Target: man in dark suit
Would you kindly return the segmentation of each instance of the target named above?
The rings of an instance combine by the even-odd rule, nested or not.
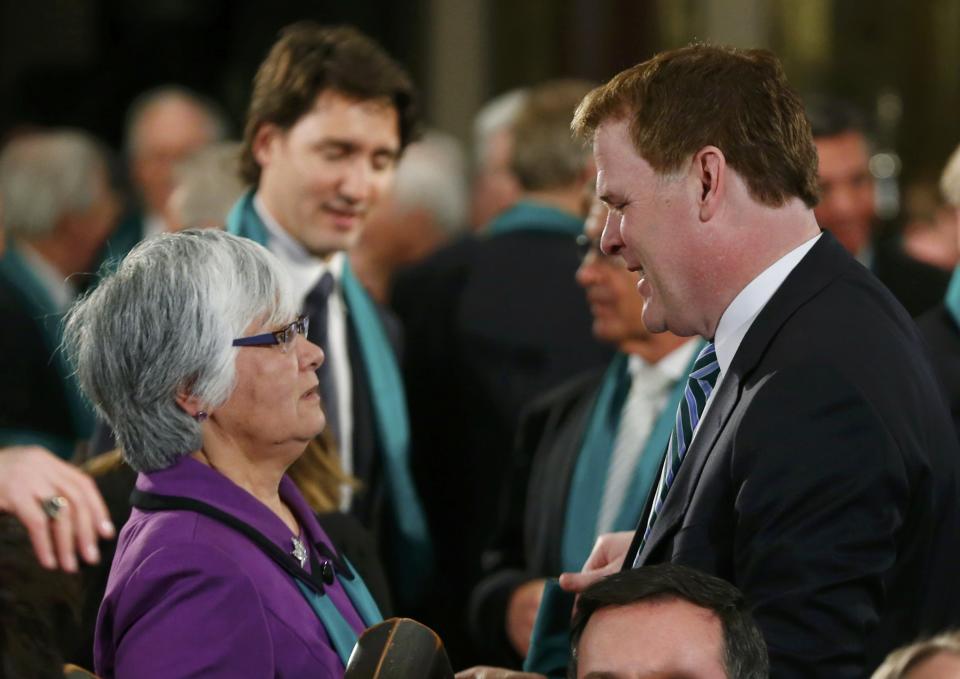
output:
[[[574,375],[609,362],[611,351],[592,338],[589,309],[573,277],[579,262],[576,239],[582,231],[594,170],[589,151],[569,136],[569,120],[576,105],[590,85],[575,81],[556,81],[531,88],[514,121],[511,165],[523,190],[520,201],[494,218],[482,234],[442,249],[410,275],[399,277],[394,294],[395,305],[409,330],[404,369],[410,400],[417,483],[423,494],[432,532],[437,541],[438,567],[446,576],[434,589],[436,616],[424,620],[442,634],[455,664],[465,665],[469,656],[457,639],[465,637],[467,597],[480,574],[480,554],[491,538],[496,525],[496,501],[505,478],[521,411],[538,395]]]
[[[953,273],[943,302],[918,318],[917,321],[930,347],[931,357],[936,373],[945,389],[953,418],[956,431],[960,436],[960,266]],[[958,224],[960,224],[960,147],[958,147],[947,162],[940,179],[940,190],[949,208],[955,211]]]
[[[564,574],[562,584],[573,591],[618,568],[672,561],[724,578],[743,590],[768,643],[773,677],[863,677],[893,648],[919,636],[960,622],[960,587],[955,580],[960,560],[960,454],[945,405],[914,324],[895,298],[828,233],[821,233],[812,210],[817,201],[816,150],[802,106],[771,52],[696,45],[663,54],[625,71],[586,97],[573,121],[575,131],[593,141],[598,168],[598,194],[611,209],[601,242],[605,253],[622,255],[630,269],[642,272],[643,319],[649,330],[701,335],[710,341],[691,373],[660,478],[635,533],[615,534],[599,540],[582,574]]]
[[[327,424],[325,435],[338,452],[342,468],[361,482],[359,490],[344,486],[342,508],[351,510],[378,537],[401,610],[409,611],[429,577],[431,557],[426,522],[409,473],[409,424],[397,357],[397,326],[366,292],[353,273],[344,252],[355,245],[369,213],[394,182],[395,166],[403,149],[414,138],[418,124],[412,84],[404,70],[370,39],[351,28],[327,28],[304,22],[285,29],[256,74],[241,158],[241,172],[253,189],[238,202],[228,218],[228,231],[256,240],[272,251],[285,265],[310,321],[309,338],[322,346],[327,357],[318,372]]]
[[[642,325],[642,300],[636,293],[638,274],[628,271],[619,257],[605,257],[598,248],[607,209],[597,201],[585,224],[581,245],[584,258],[575,278],[585,291],[593,319],[593,336],[618,348],[618,352],[609,366],[577,376],[539,398],[524,412],[503,498],[496,542],[483,554],[484,577],[471,596],[471,628],[485,661],[517,666],[527,652],[533,623],[547,578],[582,567],[598,534],[634,527],[643,508],[644,491],[655,483],[686,376],[701,343],[667,333],[652,334]]]
[[[852,254],[885,284],[913,317],[935,305],[943,296],[950,273],[912,257],[904,251],[899,234],[882,233],[878,227],[875,180],[869,166],[871,151],[865,122],[858,111],[844,101],[814,97],[808,102],[806,111],[811,124],[818,155],[818,177],[821,197],[814,211],[819,226],[830,233]]]

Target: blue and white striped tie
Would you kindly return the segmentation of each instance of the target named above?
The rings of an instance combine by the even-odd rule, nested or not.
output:
[[[652,508],[637,555],[637,560],[650,534],[652,527],[664,504],[666,495],[676,476],[708,400],[720,374],[720,368],[717,360],[714,343],[709,343],[702,350],[695,361],[684,391],[684,397],[678,406],[674,430],[670,437],[659,484]]]

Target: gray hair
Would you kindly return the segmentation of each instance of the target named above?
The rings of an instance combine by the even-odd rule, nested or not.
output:
[[[11,141],[0,156],[0,202],[4,207],[4,222],[11,233],[30,240],[52,234],[62,216],[85,211],[92,206],[97,197],[98,175],[105,176],[107,169],[105,157],[99,144],[92,136],[77,130],[55,130],[28,134]]]
[[[411,144],[405,151],[397,167],[393,196],[398,206],[403,209],[424,208],[434,216],[437,223],[447,235],[454,235],[465,227],[467,218],[468,194],[464,153],[458,141],[450,135],[435,131],[427,131],[420,140]]]
[[[126,461],[137,471],[161,470],[201,446],[201,426],[176,403],[178,393],[194,394],[208,411],[227,401],[234,387],[236,349],[230,344],[255,321],[276,326],[290,321],[297,311],[288,276],[274,256],[258,243],[210,229],[159,235],[142,242],[125,257],[117,270],[67,313],[63,343],[83,391],[114,430]]]
[[[177,219],[184,227],[223,226],[232,207],[244,192],[246,187],[240,178],[239,171],[241,143],[232,141],[215,143],[201,149],[178,164],[174,169],[175,185],[173,202]]]
[[[946,164],[940,179],[940,189],[943,196],[947,203],[956,208],[960,208],[960,146],[952,153]]]
[[[485,167],[488,161],[488,148],[490,140],[497,133],[512,126],[521,110],[528,95],[528,90],[521,88],[517,88],[501,94],[486,103],[477,113],[474,118],[473,127],[474,158],[477,169],[481,169]]]
[[[229,126],[226,116],[221,107],[212,100],[180,85],[164,85],[144,92],[137,96],[127,111],[125,123],[124,148],[127,157],[133,157],[138,150],[140,127],[143,118],[156,106],[175,101],[183,102],[203,113],[209,125],[209,138],[211,142],[223,140],[228,134]]]

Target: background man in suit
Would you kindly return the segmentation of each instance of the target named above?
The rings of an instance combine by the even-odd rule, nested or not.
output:
[[[911,257],[904,251],[899,237],[882,233],[877,219],[875,181],[870,169],[871,146],[863,116],[846,102],[822,98],[812,98],[805,108],[811,125],[818,156],[818,179],[821,196],[813,212],[820,227],[828,231],[865,266],[875,273],[914,317],[930,308],[941,299],[950,274]]]
[[[105,157],[96,139],[77,131],[59,130],[29,134],[11,141],[0,158],[0,193],[4,207],[4,222],[10,237],[9,247],[0,261],[0,317],[4,331],[0,332],[0,446],[18,443],[43,445],[66,459],[77,453],[77,444],[90,438],[94,414],[81,396],[72,374],[60,352],[62,316],[90,276],[82,275],[94,269],[97,253],[117,223],[118,203],[109,181]]]
[[[583,259],[575,279],[585,291],[593,319],[593,335],[599,340],[617,347],[618,353],[609,366],[574,377],[534,402],[523,417],[508,482],[504,489],[500,523],[495,544],[483,554],[486,575],[473,591],[470,624],[485,661],[517,666],[527,652],[533,623],[547,578],[582,567],[598,534],[636,526],[646,493],[656,480],[685,379],[700,343],[668,333],[649,333],[642,323],[642,300],[635,291],[639,276],[627,270],[620,257],[605,257],[598,248],[607,209],[597,200],[585,224],[581,244]]]
[[[827,233],[821,234],[812,210],[817,201],[816,151],[800,100],[788,86],[779,62],[769,51],[695,45],[657,56],[620,74],[585,98],[572,124],[578,133],[593,140],[598,169],[598,194],[611,209],[601,242],[605,253],[622,255],[630,269],[642,272],[643,319],[648,329],[710,339],[691,374],[661,475],[634,536],[625,532],[599,541],[582,574],[563,575],[563,585],[572,590],[618,568],[673,561],[722,577],[744,591],[768,644],[774,677],[861,677],[902,641],[958,623],[960,592],[955,576],[960,559],[960,454],[944,403],[914,324],[896,300]]]
[[[256,74],[243,144],[241,172],[253,189],[238,202],[228,219],[228,231],[260,241],[286,264],[310,320],[310,339],[324,348],[326,359],[318,372],[328,425],[326,434],[335,443],[343,469],[363,484],[356,494],[345,488],[342,503],[377,535],[401,606],[409,606],[430,573],[430,558],[425,519],[413,487],[408,466],[409,426],[401,378],[387,318],[358,282],[344,253],[356,244],[368,214],[393,183],[395,167],[403,149],[414,138],[418,124],[412,84],[404,70],[371,40],[352,28],[327,28],[304,22],[285,29]]]
[[[183,87],[168,85],[143,92],[128,109],[125,133],[125,154],[129,167],[129,177],[138,204],[129,210],[107,244],[105,256],[118,260],[143,238],[177,228],[176,219],[169,214],[168,202],[175,187],[175,166],[207,145],[224,139],[227,133],[227,123],[222,113],[214,103]]]
[[[960,266],[953,273],[944,301],[921,316],[917,321],[931,349],[931,357],[937,374],[946,391],[956,431],[960,436]],[[945,166],[940,179],[940,190],[948,206],[956,212],[958,225],[960,225],[960,146],[953,153]],[[955,236],[960,240],[960,232]]]
[[[446,577],[434,588],[433,614],[423,620],[442,635],[455,665],[469,664],[465,645],[467,600],[481,572],[480,558],[497,525],[496,503],[508,471],[521,411],[537,396],[572,376],[607,363],[612,353],[591,335],[589,309],[573,277],[579,262],[576,240],[582,230],[595,169],[588,149],[570,137],[569,121],[577,103],[591,86],[582,81],[550,81],[530,89],[514,121],[510,163],[523,191],[520,201],[496,216],[481,235],[445,248],[419,267],[420,273],[398,278],[393,297],[408,328],[409,351],[404,362],[416,458],[415,471],[437,546],[438,566]]]

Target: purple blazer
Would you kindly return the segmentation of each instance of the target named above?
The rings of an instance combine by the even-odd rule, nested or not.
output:
[[[345,669],[322,624],[291,577],[245,536],[209,517],[189,511],[146,512],[135,508],[121,533],[96,627],[94,654],[96,673],[105,679],[202,677],[207,678],[342,677]],[[213,469],[188,456],[163,471],[139,474],[136,487],[143,491],[197,499],[221,509],[257,529],[288,553],[292,547],[290,531],[284,523],[257,499]],[[333,547],[291,479],[283,477],[279,493],[302,525],[308,545],[320,542]],[[327,595],[359,636],[365,626],[338,581],[326,588]]]

